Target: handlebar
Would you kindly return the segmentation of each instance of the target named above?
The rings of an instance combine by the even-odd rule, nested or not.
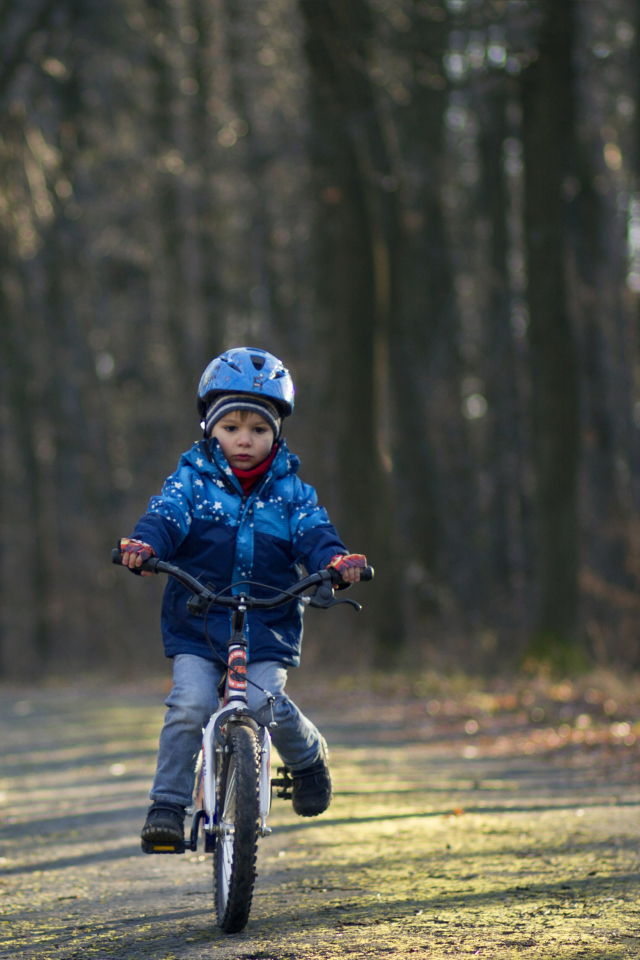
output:
[[[216,593],[211,584],[204,585],[189,574],[174,565],[153,557],[143,562],[136,570],[154,573],[164,573],[175,578],[194,594],[199,600],[189,600],[188,605],[192,613],[202,613],[211,603],[233,609],[242,604],[248,609],[266,609],[276,607],[292,601],[312,587],[317,587],[315,596],[303,599],[312,606],[328,606],[343,602],[347,602],[359,609],[359,605],[350,600],[338,601],[333,598],[333,587],[344,582],[340,574],[333,568],[323,570],[304,578],[296,583],[286,592],[282,592],[271,598],[253,598],[246,594],[223,595],[230,587]],[[368,566],[361,570],[360,580],[369,582],[374,576],[374,569]],[[118,547],[111,551],[111,563],[122,566],[122,556]],[[249,585],[252,581],[241,581],[238,585],[245,582]]]

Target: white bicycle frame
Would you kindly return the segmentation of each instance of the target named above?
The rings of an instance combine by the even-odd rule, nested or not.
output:
[[[220,732],[227,723],[240,722],[251,727],[258,736],[260,757],[259,780],[259,798],[260,836],[267,836],[272,830],[266,825],[271,803],[271,737],[268,727],[256,721],[244,702],[231,700],[212,715],[203,733],[202,754],[202,780],[205,817],[203,823],[204,832],[216,836],[219,822],[218,797],[218,785],[222,770],[222,761],[224,753]]]

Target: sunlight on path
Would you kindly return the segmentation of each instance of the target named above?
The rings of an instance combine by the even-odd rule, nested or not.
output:
[[[275,800],[271,823],[275,833],[260,844],[258,881],[251,919],[245,933],[230,938],[218,932],[211,916],[211,858],[192,854],[179,857],[144,857],[139,851],[139,839],[163,711],[159,689],[133,687],[34,691],[6,690],[0,717],[2,826],[0,837],[1,958],[52,960],[125,958],[282,960],[341,957],[459,957],[615,960],[640,956],[639,850],[640,787],[636,767],[617,767],[609,756],[583,763],[581,757],[493,750],[491,738],[471,756],[444,721],[432,721],[428,737],[418,735],[400,703],[361,694],[347,717],[330,709],[325,696],[310,696],[311,714],[329,737],[336,795],[328,812],[316,820],[299,820],[284,802]],[[304,689],[296,699],[305,707]]]

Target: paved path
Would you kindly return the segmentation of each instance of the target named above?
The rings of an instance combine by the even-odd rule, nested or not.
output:
[[[358,692],[345,716],[330,708],[328,690],[297,690],[296,699],[322,727],[331,745],[336,796],[330,810],[318,820],[301,821],[284,801],[276,801],[271,821],[275,833],[260,844],[259,876],[251,919],[245,933],[228,938],[212,921],[210,857],[145,857],[138,842],[163,711],[159,689],[85,687],[78,690],[4,690],[0,722],[4,816],[0,839],[1,958],[106,960],[110,958],[288,960],[341,957],[458,958],[638,958],[640,954],[640,789],[632,716],[627,726],[571,697],[545,701],[543,724],[531,722],[533,694],[525,691],[526,708],[513,696],[470,695],[439,702],[417,688],[409,697]]]

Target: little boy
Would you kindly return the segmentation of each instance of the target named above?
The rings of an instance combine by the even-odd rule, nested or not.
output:
[[[220,355],[205,369],[197,395],[205,437],[181,457],[176,472],[165,481],[161,497],[152,497],[147,512],[136,525],[131,539],[122,541],[123,564],[134,572],[152,555],[172,563],[220,589],[243,580],[252,580],[285,590],[298,580],[302,563],[310,574],[326,567],[336,567],[346,585],[358,581],[366,557],[349,554],[323,508],[317,504],[316,492],[297,478],[299,459],[290,454],[281,436],[283,419],[293,412],[294,390],[290,375],[279,360],[261,349],[237,348]],[[169,694],[150,806],[142,832],[143,849],[183,840],[185,809],[192,801],[195,765],[204,726],[217,706],[217,689],[224,666],[205,641],[203,621],[187,611],[188,590],[172,578],[165,589],[161,618],[165,655],[173,660],[173,688]],[[274,609],[247,613],[248,679],[275,695],[273,740],[292,777],[293,810],[301,816],[315,816],[327,809],[332,796],[326,744],[319,732],[284,693],[288,667],[299,665],[302,630],[302,604],[294,603]],[[213,606],[208,617],[209,637],[225,663],[230,625],[230,613]],[[272,719],[264,692],[249,683],[249,708]],[[251,594],[269,596],[274,592],[251,587]]]

